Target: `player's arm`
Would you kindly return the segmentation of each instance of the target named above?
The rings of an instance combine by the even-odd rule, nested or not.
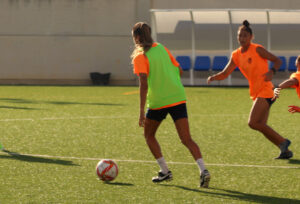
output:
[[[140,127],[144,127],[145,117],[145,108],[146,100],[148,89],[147,74],[143,73],[141,73],[139,74],[139,78],[140,96],[140,112],[139,125]]]
[[[207,82],[209,85],[211,81],[218,80],[223,80],[227,78],[234,70],[236,67],[236,66],[232,58],[233,57],[231,57],[228,63],[222,71],[214,75],[208,77]]]
[[[289,79],[288,79],[281,83],[278,87],[279,88],[281,88],[282,89],[291,87],[295,85],[298,86],[299,83],[297,79],[295,78],[291,78]]]
[[[258,47],[257,46],[256,51],[261,57],[270,61],[274,63],[273,67],[266,73],[264,74],[265,80],[266,81],[271,81],[273,77],[273,76],[280,67],[282,63],[282,61],[277,57],[271,53],[266,50],[266,49],[262,47]]]
[[[291,87],[295,85],[298,86],[299,82],[296,78],[290,78],[292,79],[288,79],[282,82],[278,87],[279,88],[275,88],[274,90],[274,94],[273,101],[275,98],[279,98],[280,92],[283,89]]]

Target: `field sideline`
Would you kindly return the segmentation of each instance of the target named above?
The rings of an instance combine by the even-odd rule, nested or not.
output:
[[[144,141],[142,129],[138,127],[139,99],[137,87],[47,86],[0,86],[0,141],[8,151],[0,153],[0,203],[172,203],[300,203],[300,184],[299,180],[300,160],[299,151],[300,114],[290,114],[287,110],[288,105],[300,105],[300,101],[293,89],[283,90],[280,98],[272,107],[268,124],[292,142],[291,148],[294,152],[294,158],[290,160],[273,160],[280,152],[259,133],[248,128],[247,121],[251,105],[247,88],[187,87],[189,123],[193,139],[199,144],[208,168],[212,175],[210,189],[199,188],[199,174],[198,169],[186,148],[181,144],[169,115],[156,133],[165,157],[174,176],[173,181],[156,185],[151,183],[151,177],[157,173],[158,167]],[[104,183],[98,180],[95,173],[95,166],[101,158],[112,158],[119,164],[120,172],[116,180],[110,183]]]

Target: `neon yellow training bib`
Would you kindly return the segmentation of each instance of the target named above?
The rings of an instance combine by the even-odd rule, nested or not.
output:
[[[185,91],[180,79],[180,73],[179,68],[173,65],[167,51],[165,50],[164,46],[158,43],[156,47],[152,47],[145,53],[149,61],[148,89],[147,100],[147,108],[154,109],[158,108],[175,103],[186,100]]]

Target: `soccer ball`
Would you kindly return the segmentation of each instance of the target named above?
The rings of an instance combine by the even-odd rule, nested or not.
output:
[[[117,177],[118,173],[118,167],[116,163],[112,160],[108,159],[104,159],[100,161],[99,161],[96,167],[96,171],[98,178],[104,181],[111,181],[115,179]]]

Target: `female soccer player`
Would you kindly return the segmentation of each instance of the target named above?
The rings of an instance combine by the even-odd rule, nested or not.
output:
[[[267,125],[267,121],[269,114],[270,107],[274,101],[272,99],[274,95],[273,90],[273,85],[271,82],[273,76],[281,64],[281,60],[263,48],[261,45],[252,43],[253,35],[249,23],[246,19],[238,30],[238,41],[241,47],[232,52],[231,60],[222,71],[212,76],[209,76],[207,80],[208,84],[215,80],[222,80],[228,77],[235,68],[238,67],[244,76],[248,79],[251,99],[253,100],[252,108],[248,120],[248,124],[251,128],[260,132],[269,140],[274,144],[280,148],[281,152],[277,159],[289,159],[294,155],[288,148],[291,142],[280,135],[269,126]],[[274,62],[274,66],[268,71],[268,60]]]
[[[168,113],[170,114],[175,124],[177,131],[182,143],[188,148],[199,167],[200,171],[200,187],[208,187],[210,179],[210,175],[208,171],[205,167],[199,147],[192,139],[190,133],[186,105],[186,97],[183,85],[182,84],[180,78],[182,71],[179,64],[171,54],[167,48],[160,44],[152,41],[151,33],[151,29],[149,25],[143,22],[137,22],[132,29],[132,34],[135,45],[135,49],[132,54],[132,61],[134,68],[134,73],[139,76],[140,96],[140,109],[139,126],[144,128],[144,135],[148,146],[160,167],[160,170],[157,177],[153,177],[152,181],[156,183],[159,182],[172,179],[172,174],[169,170],[161,151],[160,146],[155,137],[156,132],[163,119],[165,119]],[[147,112],[145,116],[145,105],[147,103]]]
[[[280,92],[283,89],[288,88],[290,87],[295,88],[299,98],[300,98],[300,55],[299,55],[296,60],[295,63],[297,68],[297,72],[291,74],[290,78],[282,82],[278,87],[274,89],[274,99],[277,98],[279,98]],[[288,111],[292,113],[299,112],[300,112],[300,107],[296,106],[289,106],[289,107]]]

